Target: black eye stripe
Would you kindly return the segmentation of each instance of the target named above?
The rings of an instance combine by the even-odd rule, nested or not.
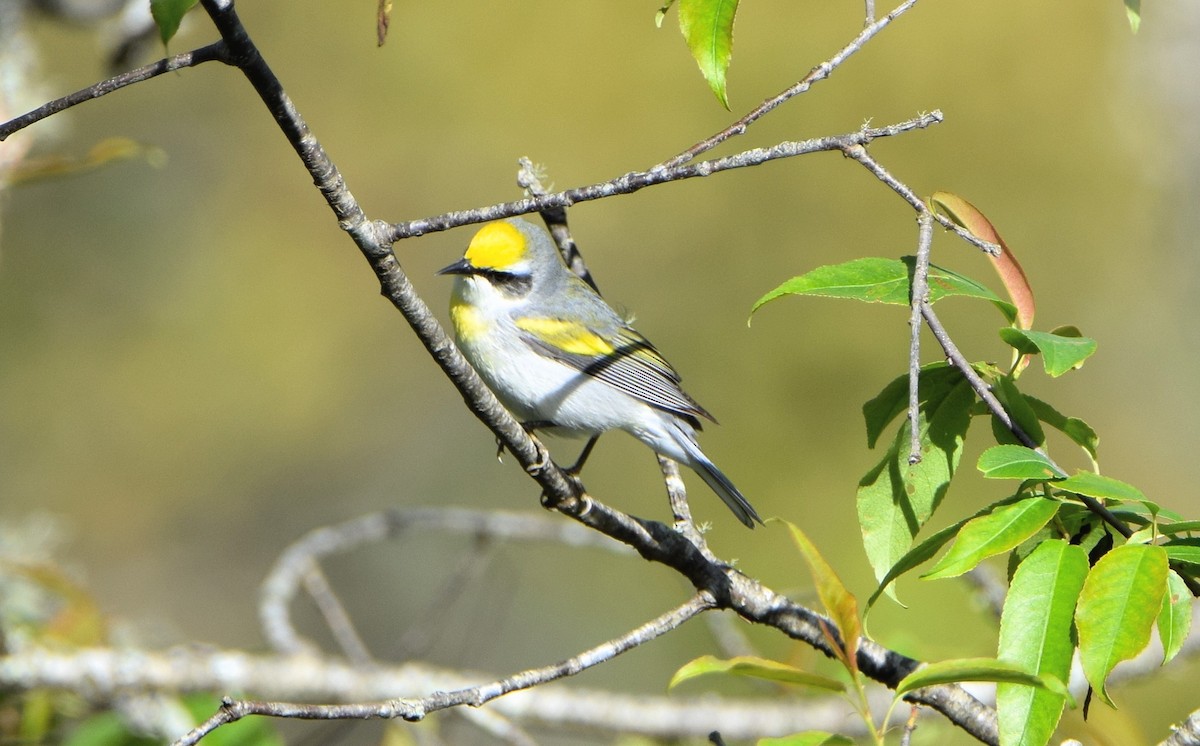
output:
[[[532,278],[528,275],[505,272],[493,269],[488,269],[478,272],[495,286],[507,294],[514,296],[521,296],[526,294],[532,289]]]

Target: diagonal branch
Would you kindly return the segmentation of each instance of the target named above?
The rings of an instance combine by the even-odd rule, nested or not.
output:
[[[163,74],[213,61],[229,62],[224,41],[218,41],[209,45],[187,52],[175,55],[112,77],[76,92],[49,102],[30,112],[0,124],[0,143],[16,132],[57,113],[72,107]]]
[[[867,10],[869,23],[857,36],[832,57],[816,66],[808,75],[778,94],[764,101],[757,107],[725,129],[696,144],[657,167],[668,168],[681,165],[710,150],[731,138],[745,133],[751,124],[792,98],[807,91],[815,83],[825,79],[848,58],[860,49],[873,37],[915,4],[917,0],[907,0],[878,21],[874,20],[873,2],[869,2]]]

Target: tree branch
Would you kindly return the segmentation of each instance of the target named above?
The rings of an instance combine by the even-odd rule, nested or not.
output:
[[[764,101],[760,105],[726,128],[694,145],[656,168],[671,168],[681,165],[714,148],[732,137],[744,134],[752,123],[792,98],[807,91],[815,83],[825,79],[836,69],[867,42],[915,4],[917,0],[906,0],[883,18],[875,22],[873,0],[868,0],[867,11],[871,22],[852,40],[832,57],[813,68],[808,75],[778,94]]]
[[[30,112],[0,124],[0,143],[16,132],[48,117],[72,107],[108,94],[130,85],[148,80],[159,75],[212,61],[230,62],[224,41],[218,41],[209,45],[187,52],[175,55],[112,77],[76,92],[49,102]]]
[[[480,706],[506,694],[526,689],[577,674],[673,630],[701,612],[714,608],[713,598],[702,591],[677,608],[621,636],[554,665],[523,671],[507,678],[476,686],[435,693],[423,698],[394,699],[382,702],[359,704],[327,705],[226,699],[217,713],[198,727],[175,742],[175,746],[190,746],[220,726],[253,715],[308,719],[397,719],[419,721],[432,712],[461,705]]]

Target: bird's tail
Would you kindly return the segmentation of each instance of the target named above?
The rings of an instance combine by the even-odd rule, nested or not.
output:
[[[694,439],[680,428],[678,431],[680,444],[689,456],[689,466],[700,476],[743,524],[752,529],[755,523],[762,524],[762,520],[756,511],[736,486],[703,453]]]

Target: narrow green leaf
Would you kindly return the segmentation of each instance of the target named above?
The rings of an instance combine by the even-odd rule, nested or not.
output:
[[[1200,566],[1200,538],[1177,538],[1169,541],[1163,545],[1170,561]]]
[[[1085,495],[1097,498],[1139,503],[1147,507],[1153,516],[1159,512],[1159,506],[1146,498],[1140,490],[1133,486],[1118,480],[1088,471],[1080,471],[1066,479],[1055,483],[1056,488],[1066,491]]]
[[[1061,540],[1045,540],[1020,563],[1012,579],[1002,614],[997,658],[1015,663],[1033,673],[1050,675],[1061,681],[1068,681],[1074,648],[1071,630],[1076,603],[1089,569],[1086,551]],[[997,704],[1000,741],[1004,746],[1045,746],[1058,724],[1065,702],[1064,696],[1039,688],[1002,683],[997,686]]]
[[[1125,7],[1128,21],[1132,31],[1135,35],[1139,30],[1141,17],[1141,0],[1125,0]]]
[[[922,462],[909,465],[909,428],[902,425],[882,461],[862,478],[857,493],[857,510],[866,552],[877,578],[883,578],[909,550],[915,537],[940,504],[961,458],[963,441],[970,422],[970,408],[974,398],[974,393],[965,379],[946,391],[943,397],[923,402],[920,408],[920,430]],[[886,592],[895,599],[894,589],[889,586]]]
[[[970,681],[1004,682],[1042,688],[1066,696],[1068,691],[1062,682],[1054,677],[1035,674],[1016,663],[989,658],[968,658],[925,664],[901,681],[895,689],[894,696],[899,697],[911,691],[930,686]]]
[[[978,460],[977,467],[986,478],[1001,479],[1026,479],[1047,480],[1064,478],[1068,476],[1060,470],[1044,455],[1024,446],[1014,445],[998,445],[987,449]]]
[[[1200,520],[1188,520],[1184,521],[1175,521],[1160,523],[1158,527],[1160,533],[1166,535],[1200,531]]]
[[[1011,504],[1027,498],[1019,493],[979,511],[973,515],[934,533],[904,554],[879,582],[879,585],[867,601],[866,607],[868,611],[891,583],[904,574],[930,559],[971,520],[988,514],[999,507]]]
[[[729,109],[726,87],[726,72],[731,61],[733,38],[733,26],[739,0],[679,0],[678,14],[681,31],[703,75],[714,93],[725,108]]]
[[[1107,676],[1117,664],[1138,654],[1148,643],[1152,627],[1160,611],[1167,584],[1168,566],[1167,553],[1162,547],[1136,544],[1126,544],[1110,551],[1098,561],[1089,573],[1081,594],[1076,613],[1081,663],[1088,681],[1106,703],[1113,704],[1105,688]]]
[[[761,738],[756,742],[756,746],[854,746],[854,740],[844,736],[820,731],[810,731],[777,738]]]
[[[690,661],[675,672],[667,688],[672,689],[680,683],[699,676],[715,674],[724,674],[756,678],[815,687],[831,691],[840,692],[845,688],[841,682],[771,660],[749,656],[741,656],[730,659],[719,659],[709,654]]]
[[[768,302],[785,295],[807,295],[848,299],[905,306],[910,305],[911,281],[915,259],[909,255],[900,259],[869,257],[852,260],[841,264],[818,267],[803,275],[792,278],[760,298],[754,305],[752,313]],[[1006,302],[985,286],[953,271],[934,265],[929,265],[929,299],[931,303],[950,296],[971,297],[990,301],[1011,321],[1016,312],[1012,304]]]
[[[165,46],[177,32],[184,15],[196,4],[198,0],[150,0],[150,8],[153,19],[159,29],[160,37]]]
[[[861,634],[861,623],[858,613],[857,600],[847,589],[836,573],[800,528],[786,520],[772,519],[781,521],[789,530],[791,537],[807,563],[813,576],[822,605],[832,618],[842,638],[845,648],[845,664],[856,670],[856,655]]]
[[[1096,352],[1097,344],[1095,340],[1087,337],[1072,336],[1007,327],[1000,330],[1000,337],[1019,352],[1027,354],[1041,353],[1045,370],[1051,377],[1058,377],[1072,369],[1081,367],[1085,360]]]
[[[964,574],[987,558],[1013,549],[1037,532],[1053,518],[1061,505],[1058,501],[1042,498],[1029,498],[1013,504],[998,508],[987,515],[970,520],[962,529],[947,554],[923,577],[927,579],[954,577]]]
[[[1060,431],[1085,450],[1094,461],[1097,457],[1097,451],[1099,438],[1096,432],[1084,421],[1076,418],[1064,416],[1049,404],[1033,397],[1025,395],[1025,399],[1039,419],[1044,423]]]
[[[1192,617],[1192,596],[1183,577],[1173,570],[1168,570],[1167,589],[1157,621],[1160,639],[1164,649],[1164,665],[1175,657],[1180,651],[1189,634]]]

